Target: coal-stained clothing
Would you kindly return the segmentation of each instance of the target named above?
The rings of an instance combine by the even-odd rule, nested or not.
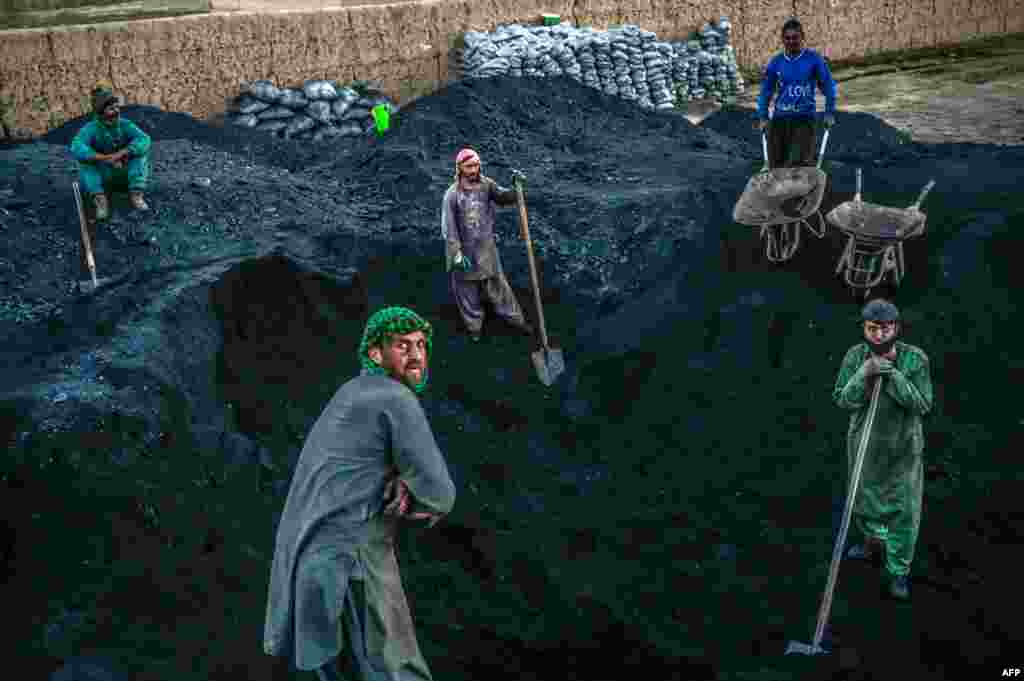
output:
[[[503,274],[500,257],[497,250],[495,237],[496,207],[514,205],[516,201],[516,191],[499,187],[492,179],[484,177],[476,188],[463,183],[453,183],[445,193],[442,208],[442,236],[446,241],[446,269],[453,272],[453,259],[458,252],[469,257],[473,266],[470,272],[459,272],[463,280],[479,280]]]
[[[508,281],[503,275],[480,280],[461,280],[456,276],[459,272],[450,272],[449,277],[450,289],[466,329],[472,333],[480,333],[485,317],[484,302],[490,303],[496,315],[514,326],[521,327],[525,322],[524,314]]]
[[[796,118],[774,118],[769,122],[767,134],[769,165],[770,169],[815,165],[816,126],[814,119]]]
[[[495,240],[496,207],[516,204],[516,191],[502,188],[489,178],[483,178],[476,188],[462,183],[453,183],[446,192],[442,203],[441,228],[446,244],[446,268],[448,272],[450,289],[464,324],[471,333],[480,333],[485,314],[483,302],[490,302],[498,316],[515,326],[526,324],[523,311],[504,273]],[[470,258],[473,267],[465,273],[454,266],[454,258],[459,253]]]
[[[352,579],[345,595],[340,631],[341,637],[341,652],[339,656],[316,670],[321,681],[428,681],[433,678],[421,655],[396,669],[389,669],[385,661],[370,658],[366,646],[366,633],[369,627],[370,610],[367,606],[364,580]]]
[[[151,138],[130,120],[121,117],[110,123],[95,117],[82,127],[70,145],[70,153],[79,164],[79,182],[83,191],[94,194],[114,189],[126,189],[130,191],[142,191],[146,188],[150,171]],[[110,163],[96,160],[97,154],[110,154],[128,149],[129,155],[125,161],[125,167],[117,168]]]
[[[933,394],[928,357],[920,348],[898,341],[894,345],[896,353],[892,372],[882,375],[884,382],[863,464],[860,485],[854,508],[856,525],[866,536],[878,538],[886,548],[886,569],[895,576],[909,574],[920,526],[924,479],[923,468],[924,439],[922,417],[932,409]],[[871,353],[868,344],[862,343],[851,348],[844,358],[833,392],[834,400],[839,407],[852,411],[847,436],[848,474],[852,471],[870,401],[871,385],[862,366]]]
[[[278,527],[270,578],[264,640],[264,651],[273,656],[291,656],[299,670],[313,670],[325,666],[340,654],[345,645],[341,622],[351,580],[362,580],[365,593],[364,630],[365,658],[374,664],[383,679],[400,678],[404,670],[420,670],[420,677],[430,679],[429,670],[419,649],[394,550],[398,519],[383,514],[385,488],[396,477],[406,484],[418,510],[447,515],[454,505],[455,488],[418,398],[408,387],[388,376],[362,374],[341,386],[315,423],[300,455]]]

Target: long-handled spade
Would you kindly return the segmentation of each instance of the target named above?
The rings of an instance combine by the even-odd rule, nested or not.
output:
[[[522,179],[518,172],[514,176],[514,186],[516,191],[521,225],[522,236],[526,244],[535,303],[537,311],[539,328],[541,336],[542,348],[532,353],[531,358],[536,370],[539,380],[546,386],[552,385],[565,368],[562,350],[549,347],[539,287],[537,270],[529,231],[527,214],[522,187]]]
[[[830,652],[820,647],[830,612],[834,590],[837,582],[839,568],[859,485],[860,477],[877,407],[883,377],[879,375],[875,380],[871,399],[854,464],[840,530],[835,543],[827,583],[819,612],[813,640],[810,645],[796,641],[789,641],[785,654],[800,654],[807,655],[826,654]]]
[[[92,249],[91,240],[89,236],[87,220],[82,202],[80,190],[78,182],[74,182],[73,187],[77,210],[80,220],[81,236],[85,254],[86,262],[91,275],[94,290],[98,288],[101,283],[97,277],[96,265]]]

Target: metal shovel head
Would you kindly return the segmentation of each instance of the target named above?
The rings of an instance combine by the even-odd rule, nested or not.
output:
[[[543,348],[532,353],[531,358],[536,370],[539,380],[546,386],[551,386],[565,370],[564,358],[561,350],[549,348],[545,349]]]
[[[825,655],[830,654],[830,651],[820,646],[816,647],[808,644],[796,641],[789,641],[785,653],[786,655],[793,654],[799,654],[812,656],[815,655]]]
[[[79,280],[78,282],[79,290],[84,291],[94,291],[110,283],[112,279],[108,277],[97,278],[95,285],[92,279]]]

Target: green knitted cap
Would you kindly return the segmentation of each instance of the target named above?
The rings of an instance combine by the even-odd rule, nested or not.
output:
[[[380,345],[388,336],[409,334],[421,330],[426,338],[427,357],[431,355],[433,330],[429,322],[410,309],[391,305],[378,311],[368,320],[358,351],[360,362],[365,372],[372,375],[386,375],[386,370],[371,359],[368,350],[375,345]],[[428,373],[424,372],[423,380],[414,389],[416,393],[422,393],[428,382]]]

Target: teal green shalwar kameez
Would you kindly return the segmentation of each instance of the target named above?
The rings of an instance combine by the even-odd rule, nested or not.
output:
[[[146,189],[150,171],[150,160],[151,138],[130,120],[120,117],[110,124],[97,114],[82,127],[70,145],[71,154],[79,164],[78,175],[82,191],[88,194],[97,194],[115,190],[142,191]],[[119,168],[110,163],[96,161],[97,154],[111,154],[126,148],[129,154],[126,164]]]
[[[885,568],[893,577],[909,575],[920,525],[924,481],[923,460],[924,439],[922,417],[932,409],[933,395],[928,356],[918,347],[897,341],[894,346],[896,353],[893,372],[883,375],[884,383],[863,465],[860,486],[854,508],[854,523],[866,538],[876,538],[886,550]],[[848,476],[852,471],[870,401],[870,385],[862,368],[871,351],[865,342],[851,348],[844,358],[834,389],[834,401],[840,408],[852,410],[847,436]]]

